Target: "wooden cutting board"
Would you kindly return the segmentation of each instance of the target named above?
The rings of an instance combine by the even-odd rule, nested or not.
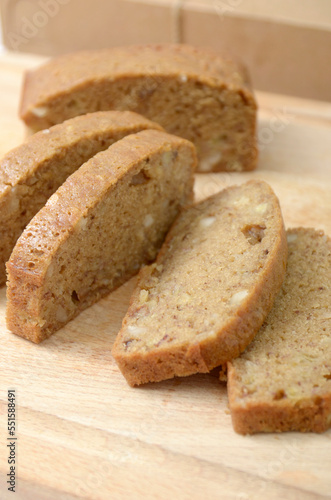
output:
[[[126,310],[134,283],[134,279],[86,311],[47,341],[38,346],[10,334],[5,327],[5,288],[0,289],[0,333],[1,339],[0,374],[0,498],[21,500],[76,499],[220,499],[298,499],[331,498],[331,430],[321,435],[292,433],[261,435],[243,437],[234,433],[227,405],[226,386],[218,381],[217,372],[168,381],[135,389],[129,388],[119,372],[110,354],[110,350]],[[214,174],[196,176],[196,198],[202,198],[230,184],[243,182],[250,178],[263,178],[272,185],[280,199],[286,226],[315,226],[331,234],[331,104],[310,102],[297,99],[258,93],[260,159],[258,171],[248,174]],[[0,155],[23,140],[25,130],[16,116],[23,69],[38,64],[41,60],[32,56],[3,55],[0,60]],[[7,389],[16,389],[17,417],[17,444],[18,474],[16,494],[7,491]]]

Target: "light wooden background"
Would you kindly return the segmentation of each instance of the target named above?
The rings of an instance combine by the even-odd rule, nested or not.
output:
[[[249,67],[255,88],[260,90],[321,100],[331,101],[331,72],[330,57],[331,35],[331,0],[133,0],[40,0],[36,1],[18,0],[0,0],[0,9],[3,25],[4,43],[7,49],[37,54],[52,55],[86,49],[94,49],[129,44],[178,42],[210,47],[221,52],[231,52],[242,59]]]

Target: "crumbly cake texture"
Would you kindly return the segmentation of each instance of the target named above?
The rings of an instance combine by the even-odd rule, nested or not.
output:
[[[73,53],[55,58],[39,68],[26,72],[20,111],[21,117],[30,128],[39,130],[77,115],[100,110],[116,109],[121,110],[129,109],[159,123],[170,133],[183,137],[193,142],[197,147],[200,171],[241,171],[254,169],[256,165],[257,151],[255,134],[256,124],[256,104],[249,81],[247,70],[240,64],[228,57],[222,57],[210,50],[184,45],[143,45]]]
[[[300,228],[288,230],[288,263],[287,272],[283,285],[272,310],[257,336],[240,357],[228,363],[228,388],[229,402],[234,429],[240,434],[251,434],[259,432],[279,432],[283,431],[322,432],[331,427],[331,244],[331,240],[321,231]]]
[[[145,129],[155,129],[162,130],[160,126],[133,112],[108,111],[92,113],[67,120],[63,123],[37,133],[29,138],[25,143],[11,151],[0,161],[0,286],[4,284],[6,280],[5,264],[9,258],[15,244],[25,227],[32,218],[45,204],[47,200],[66,179],[78,168],[90,158],[100,151],[107,149],[111,144],[127,135]]]
[[[243,185],[231,187],[183,211],[179,216],[170,231],[155,263],[142,269],[126,315],[112,351],[114,358],[130,386],[207,371],[239,355],[252,340],[262,324],[283,281],[286,266],[287,248],[284,226],[278,200],[270,187],[263,181],[251,181]]]
[[[19,239],[7,264],[8,279],[7,298],[7,326],[10,331],[37,343],[48,337],[80,312],[117,287],[139,271],[140,266],[154,260],[168,230],[181,207],[192,201],[194,170],[196,163],[196,152],[192,143],[160,131],[147,130],[126,137],[112,145],[105,151],[99,153],[79,168],[50,198],[46,204],[30,222]]]

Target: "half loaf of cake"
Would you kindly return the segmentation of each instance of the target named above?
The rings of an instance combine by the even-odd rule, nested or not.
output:
[[[207,371],[239,355],[252,340],[258,331],[271,307],[284,278],[287,253],[286,239],[282,216],[278,200],[270,187],[262,181],[252,181],[243,185],[231,187],[183,211],[179,216],[170,231],[155,263],[142,269],[127,313],[115,342],[112,352],[119,367],[129,384],[134,385]]]
[[[288,230],[288,264],[286,276],[280,292],[275,301],[274,306],[256,337],[240,357],[228,363],[228,388],[229,402],[234,429],[240,434],[250,434],[258,432],[301,431],[323,432],[331,427],[331,240],[321,231],[303,228]]]
[[[45,204],[47,200],[66,179],[85,162],[97,153],[108,148],[111,144],[127,135],[145,129],[157,129],[162,130],[160,126],[133,112],[108,111],[88,114],[71,119],[31,136],[27,141],[9,152],[0,162],[0,285],[4,284],[6,280],[5,265],[18,238],[27,224],[32,218]]]
[[[164,44],[123,47],[74,53],[58,57],[37,68],[26,73],[21,104],[21,116],[27,125],[34,130],[45,128],[74,116],[94,111],[114,109],[135,111],[159,123],[170,133],[186,138],[196,145],[200,162],[198,168],[202,171],[238,171],[255,169],[257,153],[255,134],[256,122],[256,104],[249,81],[248,74],[244,67],[228,57],[222,57],[210,50],[184,45],[170,45]]]
[[[21,235],[7,264],[8,277],[7,304],[7,326],[12,332],[37,343],[48,337],[84,309],[137,273],[141,265],[154,259],[171,224],[181,208],[192,200],[193,174],[196,163],[195,147],[189,142],[160,131],[147,130],[126,137],[96,155],[70,176],[32,220]]]

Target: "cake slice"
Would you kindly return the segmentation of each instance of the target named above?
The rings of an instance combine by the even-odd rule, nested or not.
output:
[[[270,187],[262,181],[252,181],[242,185],[229,188],[183,211],[172,227],[155,263],[142,269],[126,315],[112,351],[119,367],[130,386],[201,372],[205,372],[239,355],[252,340],[262,324],[283,281],[286,266],[287,248],[283,222],[278,200]]]
[[[126,137],[96,155],[71,175],[30,222],[19,239],[7,264],[8,277],[7,304],[7,327],[14,333],[37,343],[48,337],[84,309],[137,273],[141,265],[153,260],[171,224],[182,206],[186,205],[192,198],[194,168],[196,164],[196,155],[194,147],[190,142],[159,131],[147,130]]]
[[[160,126],[133,112],[108,111],[93,113],[77,117],[33,135],[25,143],[9,152],[0,162],[0,287],[6,280],[5,265],[18,238],[27,224],[38,211],[43,207],[47,200],[66,179],[70,175],[86,161],[100,151],[107,149],[111,144],[129,134],[146,129],[157,129],[162,130]]]
[[[247,71],[242,65],[227,57],[223,57],[210,50],[184,45],[173,45],[165,44],[122,47],[100,50],[79,52],[60,56],[26,73],[23,90],[20,114],[27,125],[34,130],[45,128],[74,116],[94,111],[114,109],[135,111],[159,123],[170,133],[186,138],[196,145],[200,162],[198,168],[202,171],[232,171],[253,170],[256,165],[257,151],[255,134],[256,124],[256,106]]]
[[[303,228],[288,230],[288,263],[287,272],[283,285],[272,310],[255,339],[240,357],[228,363],[228,388],[229,402],[234,429],[240,434],[250,434],[258,432],[278,432],[283,431],[322,432],[331,427],[331,240],[321,231]]]

